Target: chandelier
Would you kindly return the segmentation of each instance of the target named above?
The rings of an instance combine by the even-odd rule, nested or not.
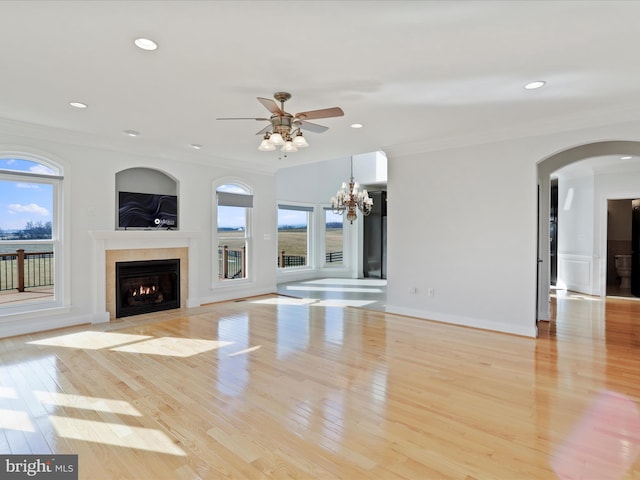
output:
[[[343,182],[341,187],[337,194],[331,198],[331,203],[332,211],[337,214],[344,214],[345,210],[347,213],[346,218],[352,224],[357,218],[356,207],[360,210],[363,216],[367,216],[372,212],[373,200],[369,197],[367,189],[359,190],[360,187],[358,183],[354,181],[353,172],[353,157],[351,157],[351,174],[349,183]]]

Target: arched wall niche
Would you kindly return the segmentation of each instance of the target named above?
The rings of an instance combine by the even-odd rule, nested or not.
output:
[[[174,229],[179,228],[178,219],[179,195],[179,185],[177,180],[165,172],[155,169],[143,167],[134,167],[117,172],[115,176],[115,193],[114,197],[115,207],[115,229],[140,228],[153,228],[154,221],[152,215],[155,211],[155,224],[160,225],[160,228],[165,228],[163,219],[167,219]],[[125,208],[121,212],[120,197],[120,192],[128,192],[136,194],[149,194],[153,196],[171,196],[175,198],[169,202],[173,207],[158,209],[158,205],[167,205],[167,199],[158,200],[157,204],[145,199],[143,203],[136,200],[136,208]],[[143,219],[130,222],[131,216],[130,212],[137,212],[135,216]],[[145,205],[145,211],[141,212],[140,205]],[[121,215],[128,220],[121,221]],[[163,214],[157,216],[160,210]],[[143,223],[147,227],[140,227]],[[151,204],[151,209],[146,207]]]
[[[538,162],[537,167],[539,200],[538,201],[538,245],[537,320],[551,320],[550,297],[550,244],[548,240],[550,236],[549,220],[550,214],[550,187],[551,175],[559,169],[574,163],[590,158],[613,155],[623,155],[640,156],[640,142],[632,141],[602,141],[576,146],[556,153]]]
[[[116,173],[116,196],[121,191],[154,194],[178,195],[178,183],[176,179],[162,171],[154,169],[142,167],[136,167],[120,171]]]

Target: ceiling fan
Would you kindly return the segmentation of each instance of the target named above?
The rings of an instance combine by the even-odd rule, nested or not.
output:
[[[271,123],[256,134],[264,136],[258,149],[262,151],[273,151],[280,145],[281,151],[286,153],[295,152],[299,148],[307,147],[309,145],[303,135],[302,130],[320,133],[327,131],[328,127],[309,122],[308,120],[343,116],[345,112],[339,107],[335,107],[296,113],[294,116],[284,110],[284,103],[291,98],[291,94],[287,92],[276,92],[273,97],[280,102],[280,106],[273,100],[257,96],[258,101],[273,114],[268,118],[220,118],[216,120],[248,120],[267,121]]]

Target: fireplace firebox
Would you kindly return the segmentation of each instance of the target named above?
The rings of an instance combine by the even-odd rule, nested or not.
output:
[[[180,259],[116,262],[115,266],[116,294],[116,314],[117,318],[171,309],[180,308]]]

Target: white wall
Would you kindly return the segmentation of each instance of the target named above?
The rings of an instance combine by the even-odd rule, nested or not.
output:
[[[558,274],[557,283],[558,287],[581,293],[594,294],[597,290],[593,277],[599,259],[598,252],[594,250],[594,223],[595,189],[593,176],[569,177],[559,176],[558,185]]]
[[[559,200],[558,243],[558,287],[577,292],[593,295],[606,295],[607,269],[608,209],[607,200],[640,198],[640,166],[635,169],[623,164],[619,171],[603,173],[596,172],[584,173],[577,177],[567,176],[561,172],[558,176]],[[631,215],[629,202],[629,223],[625,227],[623,232],[612,232],[611,240],[619,240],[623,238],[630,238]]]
[[[115,222],[115,176],[118,171],[132,167],[146,167],[162,170],[179,181],[180,231],[197,232],[198,271],[196,277],[197,289],[191,305],[276,291],[276,281],[274,265],[276,210],[274,175],[245,172],[217,167],[214,157],[198,163],[183,161],[173,156],[157,157],[128,154],[103,148],[94,148],[5,133],[0,133],[0,151],[31,152],[64,164],[65,235],[64,240],[69,288],[66,308],[56,311],[17,315],[0,315],[0,337],[91,321],[96,312],[92,312],[93,286],[100,269],[93,264],[94,257],[91,231],[113,231]],[[212,264],[212,229],[213,201],[212,186],[219,178],[233,178],[241,180],[253,188],[254,198],[253,221],[253,276],[250,282],[223,284],[214,279]]]
[[[387,310],[417,317],[531,336],[535,336],[537,271],[537,163],[576,146],[615,139],[639,141],[640,122],[629,122],[505,141],[420,152],[413,146],[386,149],[389,164],[388,201],[388,269]],[[595,198],[600,198],[601,191],[596,188]],[[600,270],[594,268],[593,274],[600,275]],[[408,293],[415,286],[418,293]]]
[[[536,149],[514,142],[401,156],[389,153],[388,220],[388,269],[387,310],[417,317],[526,335],[535,336],[536,240],[536,206],[535,161],[545,155]],[[417,293],[410,293],[415,286]]]

